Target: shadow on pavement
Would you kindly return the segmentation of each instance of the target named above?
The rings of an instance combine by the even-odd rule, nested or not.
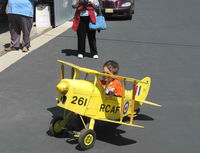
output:
[[[100,121],[96,121],[95,125],[96,139],[102,141],[115,145],[121,146],[133,144],[137,143],[137,141],[127,138],[123,137],[122,134],[126,131],[119,129],[116,128],[121,125],[107,122]],[[52,113],[52,118],[61,117],[63,116],[64,111],[65,110],[59,107],[51,107],[53,108],[48,108],[47,110]],[[75,114],[72,119],[69,123],[70,125],[73,124],[77,124],[73,126],[70,126],[70,129],[74,130],[77,128],[81,129],[80,128],[81,124],[82,124],[79,116]],[[63,133],[58,136],[55,137],[60,138],[64,138],[68,139],[65,141],[70,144],[76,144],[78,143],[77,138],[71,138],[67,132],[68,131],[64,131]],[[52,136],[49,130],[45,133],[47,133],[47,135]],[[79,146],[77,144],[76,149],[79,150],[80,150]]]
[[[77,50],[69,49],[64,49],[60,52],[63,53],[66,55],[64,56],[77,56],[78,55],[78,51]],[[85,57],[87,57],[92,58],[92,54],[90,53],[85,53]]]
[[[65,110],[60,107],[50,107],[52,108],[47,108],[48,111],[52,113],[52,118],[61,117],[63,117],[64,111]]]
[[[114,145],[121,146],[133,144],[137,143],[137,141],[127,138],[122,136],[123,133],[125,133],[125,131],[120,129],[115,128],[117,127],[111,128],[105,128],[101,127],[103,128],[97,128],[95,131],[97,135],[97,140],[103,141]]]
[[[63,53],[66,55],[64,56],[77,56],[78,52],[77,50],[69,49],[64,49],[60,52]]]
[[[136,120],[141,120],[146,121],[150,121],[155,120],[153,118],[147,115],[143,114],[137,114],[139,115],[133,118]]]
[[[10,43],[7,43],[3,45],[5,48],[9,47],[10,45]]]

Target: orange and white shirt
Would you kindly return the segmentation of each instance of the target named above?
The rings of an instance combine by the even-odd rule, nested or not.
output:
[[[100,84],[104,87],[106,87],[105,92],[107,94],[109,94],[109,92],[113,92],[115,96],[122,96],[123,88],[120,82],[121,81],[119,81],[115,79],[107,85],[107,88],[106,85],[106,81],[102,80],[100,80]]]

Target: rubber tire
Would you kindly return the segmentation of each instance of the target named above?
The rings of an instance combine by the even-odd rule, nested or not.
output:
[[[140,108],[139,108],[135,110],[137,116],[139,114],[140,110]]]
[[[63,118],[62,117],[58,117],[53,119],[52,119],[50,123],[49,130],[49,131],[51,135],[56,137],[57,136],[61,135],[63,133],[64,129],[61,129],[59,132],[55,131],[54,127],[57,122],[58,124],[58,122],[63,120]]]
[[[132,20],[132,14],[129,14],[127,17],[128,20]]]
[[[92,148],[94,146],[96,138],[96,134],[94,130],[88,129],[83,129],[80,134],[79,138],[78,139],[79,146],[80,146],[82,150],[86,150]],[[84,141],[87,141],[87,138],[92,139],[92,142],[88,142],[90,143],[88,145],[84,143],[86,142]]]

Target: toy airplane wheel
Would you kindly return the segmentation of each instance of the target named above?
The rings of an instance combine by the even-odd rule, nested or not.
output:
[[[50,124],[49,130],[52,136],[57,136],[61,134],[64,130],[62,126],[62,123],[60,123],[64,120],[63,119],[62,117],[60,117],[52,119],[51,123]]]
[[[133,115],[137,116],[139,114],[140,110],[140,108],[139,108],[135,110],[135,114]]]
[[[78,142],[81,148],[81,149],[85,150],[89,149],[93,147],[96,139],[96,132],[95,134],[94,130],[89,129],[86,129],[82,130],[79,137]]]

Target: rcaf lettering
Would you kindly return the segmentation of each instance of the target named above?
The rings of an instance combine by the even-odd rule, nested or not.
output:
[[[117,113],[119,111],[120,107],[118,106],[113,106],[109,105],[101,104],[100,109],[101,112],[112,113]]]

